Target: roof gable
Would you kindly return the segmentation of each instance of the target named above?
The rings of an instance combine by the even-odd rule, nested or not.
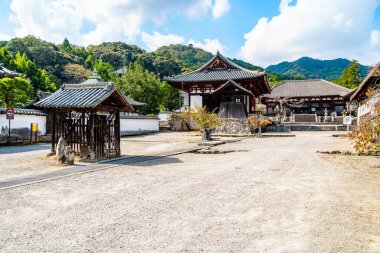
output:
[[[211,69],[239,69],[249,71],[241,67],[234,63],[226,57],[225,57],[219,53],[219,50],[217,53],[212,59],[197,70],[195,71],[207,71]]]
[[[90,82],[86,81],[79,84],[65,84],[57,91],[48,97],[34,104],[38,107],[47,108],[85,109],[104,110],[106,111],[111,110],[132,111],[132,107],[121,93],[116,88],[112,82],[99,82],[98,80],[95,82]]]
[[[254,96],[252,92],[246,89],[234,81],[232,80],[228,80],[228,81],[212,92],[211,94],[216,94],[226,89],[231,87],[238,90],[239,91],[245,94],[250,96]]]

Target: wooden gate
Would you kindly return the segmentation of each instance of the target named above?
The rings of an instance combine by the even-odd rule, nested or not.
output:
[[[95,157],[95,159],[105,159],[120,156],[120,119],[118,110],[110,113],[111,114],[99,114],[92,112],[75,112],[53,111],[53,116],[52,141],[55,147],[60,137],[63,137],[75,153],[81,157],[89,157],[92,153]]]

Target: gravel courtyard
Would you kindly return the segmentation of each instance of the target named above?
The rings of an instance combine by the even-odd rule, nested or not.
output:
[[[351,150],[350,140],[331,137],[332,132],[297,132],[296,137],[256,138],[245,138],[240,141],[214,147],[222,151],[236,151],[224,154],[202,154],[188,153],[127,165],[115,161],[119,166],[65,178],[0,191],[0,252],[202,252],[380,252],[380,158],[321,154],[316,151]],[[123,153],[142,155],[194,145],[198,137],[176,133],[165,133],[124,139]],[[0,171],[7,171],[3,156],[8,155],[0,152]],[[29,153],[17,155],[21,165]]]

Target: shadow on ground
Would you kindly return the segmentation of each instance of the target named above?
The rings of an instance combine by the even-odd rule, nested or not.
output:
[[[47,151],[46,154],[49,153],[50,149],[50,144],[37,144],[39,145],[34,145],[16,146],[4,146],[0,147],[0,154],[11,154],[28,152],[35,151],[45,150]]]
[[[143,167],[151,166],[155,165],[168,164],[181,163],[183,162],[179,159],[174,157],[160,156],[137,156],[133,157],[128,157],[120,159],[104,162],[104,164],[126,165],[140,166]],[[142,163],[142,162],[153,161],[151,160],[155,160],[153,164],[146,163]]]

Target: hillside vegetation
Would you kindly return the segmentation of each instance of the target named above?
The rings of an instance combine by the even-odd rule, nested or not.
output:
[[[325,79],[330,81],[339,79],[344,69],[350,65],[350,61],[346,59],[322,60],[315,59],[307,57],[304,57],[292,62],[282,62],[278,64],[267,67],[266,70],[274,73],[288,75],[292,76],[299,75],[304,77],[308,79]],[[368,67],[363,65],[359,65],[360,73],[364,76],[366,76],[368,72]]]
[[[0,61],[5,67],[19,72],[31,84],[31,88],[25,91],[26,96],[17,104],[25,104],[27,95],[33,101],[37,91],[54,91],[64,83],[78,83],[83,81],[96,69],[104,81],[112,81],[122,89],[126,95],[130,95],[137,100],[148,103],[143,109],[143,113],[156,113],[160,110],[172,110],[180,105],[179,91],[162,81],[163,77],[176,75],[196,70],[213,57],[211,53],[191,45],[172,45],[160,47],[155,52],[148,52],[138,46],[127,44],[123,42],[105,42],[98,45],[92,45],[84,47],[71,44],[67,38],[60,44],[56,44],[31,36],[22,37],[0,42]],[[246,69],[257,71],[267,71],[270,85],[274,86],[283,81],[291,79],[322,78],[333,81],[345,87],[353,88],[358,85],[367,71],[367,67],[344,59],[325,61],[305,57],[293,62],[284,62],[277,65],[270,66],[266,69],[238,59],[230,59],[235,63]],[[125,67],[127,71],[120,77],[114,71]],[[17,87],[16,83],[7,83],[2,86]],[[346,67],[345,72],[340,76]]]

